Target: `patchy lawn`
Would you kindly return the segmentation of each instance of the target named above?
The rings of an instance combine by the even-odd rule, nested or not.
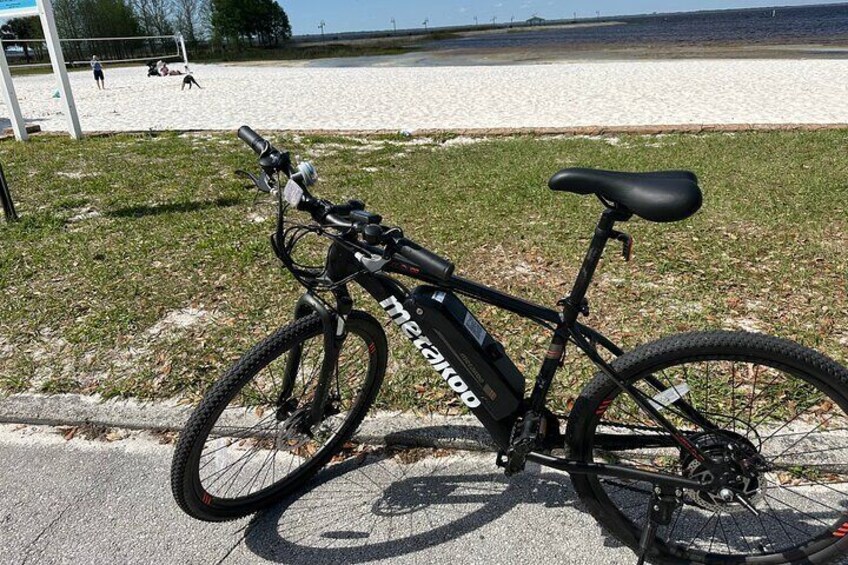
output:
[[[607,253],[590,294],[592,314],[588,322],[628,348],[679,330],[740,327],[796,339],[845,362],[848,354],[848,131],[825,132],[641,136],[608,138],[522,137],[494,140],[394,138],[296,138],[276,135],[275,143],[315,162],[323,178],[315,192],[330,199],[359,198],[415,239],[456,260],[459,273],[549,305],[567,293],[601,208],[597,200],[548,191],[546,179],[561,167],[574,165],[618,169],[690,168],[700,176],[705,195],[704,210],[688,222],[662,225],[636,220],[622,226],[636,238],[634,261],[626,264],[614,246]],[[274,208],[270,200],[245,189],[233,170],[255,168],[255,156],[231,134],[164,134],[155,136],[116,135],[73,142],[62,136],[37,136],[29,143],[0,142],[0,157],[23,220],[14,224],[0,223],[0,387],[2,391],[88,392],[146,398],[198,395],[251,344],[289,319],[299,289],[274,259],[267,237],[273,228]],[[459,410],[451,394],[394,329],[387,329],[393,347],[389,374],[379,402],[386,408]],[[483,306],[475,310],[533,379],[548,338],[523,321]],[[563,405],[592,372],[581,359],[569,359],[554,394]]]

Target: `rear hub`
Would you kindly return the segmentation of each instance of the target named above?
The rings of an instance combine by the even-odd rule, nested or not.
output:
[[[753,444],[744,436],[728,431],[706,432],[693,435],[689,439],[703,453],[709,456],[719,467],[723,485],[717,490],[685,490],[696,505],[713,512],[726,511],[730,512],[742,511],[754,506],[762,499],[763,471],[762,466],[758,464],[760,460],[759,454]],[[705,484],[711,484],[715,477],[713,472],[689,454],[684,452],[681,461],[684,477],[700,481]]]

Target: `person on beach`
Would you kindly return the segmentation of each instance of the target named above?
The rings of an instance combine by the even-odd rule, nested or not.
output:
[[[185,75],[182,81],[181,90],[185,89],[187,84],[190,91],[193,85],[201,89],[201,87],[194,78],[191,73]]]
[[[163,62],[159,68],[159,72],[160,76],[178,76],[183,75],[183,72],[178,70],[172,70],[168,68],[167,64]]]
[[[93,71],[94,77],[97,84],[99,90],[105,89],[104,75],[101,63],[96,55],[93,55],[91,62],[91,67]]]

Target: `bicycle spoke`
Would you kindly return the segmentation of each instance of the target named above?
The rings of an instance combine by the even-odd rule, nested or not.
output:
[[[837,415],[833,414],[835,415],[830,416],[827,421],[819,424],[814,428],[810,430],[799,439],[793,444],[777,455],[772,458],[772,460],[776,459],[781,456],[787,451],[808,437],[813,433],[819,429],[826,423],[833,419]],[[770,439],[774,434],[771,435],[764,440],[760,443],[764,443]]]
[[[333,412],[314,427],[304,419],[309,412],[322,362],[323,351],[320,334],[301,342],[297,365],[291,366],[293,394],[286,398],[284,407],[276,405],[285,385],[280,378],[280,368],[273,363],[288,364],[290,356],[288,352],[260,367],[254,377],[248,380],[223,411],[204,444],[197,466],[204,490],[221,499],[236,499],[260,492],[293,475],[335,437],[351,408],[358,401],[370,361],[365,342],[357,333],[351,332],[345,341],[331,377],[334,382],[330,391]]]
[[[749,553],[753,553],[753,549],[750,545],[744,531],[741,528],[733,512],[729,512],[728,514],[739,532],[742,539],[745,543],[747,547]]]
[[[691,549],[692,545],[701,533],[708,525],[711,520],[718,514],[714,512],[693,537],[686,549],[688,550]]]
[[[781,476],[780,483],[761,474],[751,502],[759,511],[753,520],[739,517],[752,515],[738,502],[729,502],[726,510],[708,493],[689,493],[660,537],[669,545],[679,545],[685,554],[694,549],[717,555],[744,553],[756,555],[785,551],[807,542],[848,513],[842,502],[848,500],[848,463],[842,455],[848,453],[848,434],[845,418],[838,405],[822,403],[823,393],[798,376],[757,363],[739,360],[695,361],[648,372],[636,382],[640,397],[650,398],[658,389],[661,393],[686,382],[690,389],[683,399],[661,407],[662,413],[692,441],[717,461],[725,461],[724,447],[730,441],[749,441],[749,448],[759,453],[772,473],[789,473]],[[669,447],[644,429],[645,415],[628,396],[615,391],[612,402],[594,428],[598,449],[594,455],[597,461],[674,474],[695,473],[701,467],[683,450]],[[645,503],[634,503],[634,497],[650,497],[651,483],[604,479],[599,483],[618,510],[639,528],[644,518],[636,514]],[[705,420],[718,427],[707,430],[697,423]]]
[[[764,489],[764,495],[769,490],[775,490],[779,492],[787,492],[796,496],[836,512],[842,512],[844,509],[835,508],[816,499],[804,495],[791,489],[775,483],[766,478],[766,482],[776,485],[770,489]],[[801,512],[801,510],[795,507],[791,509]],[[771,500],[780,500],[773,496],[772,495]],[[786,502],[781,500],[784,505],[789,506]]]

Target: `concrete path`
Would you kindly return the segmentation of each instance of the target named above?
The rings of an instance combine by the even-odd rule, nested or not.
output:
[[[0,560],[1,564],[40,563],[287,563],[291,564],[372,563],[524,563],[607,564],[635,562],[631,552],[604,538],[592,518],[581,510],[566,475],[536,467],[509,482],[495,466],[492,454],[468,453],[443,457],[404,458],[369,457],[359,465],[342,464],[329,471],[302,496],[258,517],[225,524],[209,524],[193,521],[179,511],[171,497],[168,477],[172,447],[146,432],[125,433],[108,440],[65,439],[56,428],[0,424]]]

